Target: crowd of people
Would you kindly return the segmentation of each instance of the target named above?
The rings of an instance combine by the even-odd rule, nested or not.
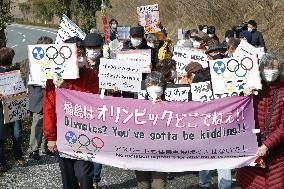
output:
[[[55,87],[62,88],[96,94],[100,94],[99,83],[99,71],[100,58],[115,58],[115,50],[144,49],[151,49],[152,72],[148,74],[143,74],[143,80],[145,80],[147,92],[147,99],[157,103],[164,100],[164,90],[167,84],[171,83],[188,84],[206,81],[210,81],[210,73],[209,68],[204,68],[197,62],[189,62],[185,69],[186,74],[178,75],[176,71],[176,62],[172,59],[174,46],[173,41],[168,38],[164,27],[160,32],[145,34],[143,26],[130,27],[130,40],[118,40],[118,21],[113,19],[109,22],[110,32],[110,39],[104,39],[95,27],[87,34],[84,40],[77,37],[72,37],[66,40],[65,43],[74,43],[77,47],[79,78],[72,80],[64,80],[60,78],[53,80],[47,80],[46,86],[28,85],[29,70],[27,65],[26,74],[27,84],[32,120],[28,158],[35,160],[41,159],[42,153],[57,157],[61,172],[63,189],[94,189],[99,187],[102,165],[95,162],[65,158],[58,155],[56,144],[57,137],[56,110],[56,98]],[[284,188],[284,68],[284,62],[274,52],[268,52],[262,35],[257,29],[257,22],[249,19],[246,30],[237,33],[232,30],[225,31],[224,41],[220,41],[214,26],[201,25],[197,28],[191,29],[185,32],[184,39],[180,39],[175,46],[191,48],[193,50],[205,52],[209,60],[228,58],[232,57],[235,50],[243,39],[255,47],[262,47],[265,53],[259,61],[259,66],[263,87],[257,95],[253,95],[254,101],[254,108],[256,128],[261,130],[258,134],[259,144],[257,155],[263,157],[265,168],[257,167],[245,167],[237,169],[236,176],[237,183],[243,188],[258,189],[277,189]],[[21,120],[7,124],[3,123],[3,108],[0,102],[0,172],[8,169],[5,157],[4,143],[7,138],[12,138],[14,156],[18,166],[24,166],[26,162],[21,149],[22,133],[22,127]],[[135,171],[139,189],[162,189],[167,188],[167,179],[171,177],[170,173],[142,171]],[[0,73],[13,71],[12,61],[15,53],[11,48],[1,48],[0,53]],[[218,188],[223,189],[232,188],[232,171],[225,169],[218,169]],[[210,170],[199,171],[199,188],[210,188],[211,182]],[[113,90],[106,90],[105,95],[109,96],[127,98],[137,98],[137,94],[125,91]],[[44,36],[38,39],[37,44],[53,44],[53,39]],[[247,88],[243,95],[252,95],[254,88]],[[119,49],[112,49],[112,44],[119,42]]]

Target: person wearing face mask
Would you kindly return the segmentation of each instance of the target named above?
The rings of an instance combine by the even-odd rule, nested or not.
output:
[[[207,33],[208,26],[206,25],[198,25],[198,27],[199,31],[203,33],[205,36]]]
[[[103,55],[103,39],[101,35],[96,33],[89,33],[91,34],[87,34],[84,40],[84,41],[86,48],[86,56],[89,66],[93,69],[98,72],[99,70],[99,63],[100,59]]]
[[[166,187],[166,176],[167,174],[162,172],[146,171],[135,171],[136,178],[138,183],[138,185],[137,189],[165,189]],[[164,100],[164,93],[165,81],[163,76],[161,72],[154,71],[153,72],[147,75],[147,78],[145,82],[146,86],[147,94],[147,99],[151,100],[153,103],[157,103],[162,100]]]
[[[133,49],[131,50],[140,49],[147,49],[151,48],[147,46],[147,42],[145,38],[144,37],[144,27],[140,26],[136,26],[138,27],[132,27],[130,30],[130,42],[126,48],[124,49]]]
[[[62,136],[57,136],[56,111],[56,101],[55,86],[61,88],[96,94],[98,94],[99,90],[99,81],[97,73],[94,69],[91,69],[87,61],[86,56],[86,50],[85,46],[84,41],[77,37],[71,37],[64,42],[67,43],[75,43],[77,47],[78,60],[79,70],[79,78],[71,80],[72,79],[64,80],[59,78],[53,82],[52,80],[47,80],[46,87],[44,91],[43,126],[44,137],[48,142],[48,149],[52,152],[57,152],[56,141],[58,137],[64,137]],[[80,189],[93,189],[94,166],[93,162],[86,161],[59,157],[58,158],[59,165],[61,172],[63,187],[63,189],[74,189],[72,188]]]
[[[266,53],[266,47],[265,42],[263,36],[261,32],[257,31],[257,24],[255,20],[249,20],[248,23],[248,31],[251,32],[252,36],[251,45],[255,46],[256,47],[264,47]]]
[[[230,38],[227,45],[227,52],[225,53],[225,57],[223,58],[229,58],[233,57],[233,55],[235,51],[240,43],[241,42],[240,39],[236,38]]]
[[[109,37],[110,35],[110,40],[112,41],[118,38],[117,28],[118,26],[118,21],[115,19],[111,19],[109,23],[110,30],[110,34]]]
[[[259,147],[258,146],[257,154],[264,162],[265,168],[257,167],[246,167],[238,169],[236,177],[238,184],[244,189],[261,189],[259,188],[268,189],[277,189],[284,188],[284,114],[284,64],[276,54],[272,53],[265,53],[259,63],[259,67],[261,75],[263,86],[261,91],[259,91],[258,95],[253,95],[255,128],[261,131],[257,134]],[[253,88],[249,88],[243,92],[247,96],[252,94]]]
[[[225,33],[225,38],[223,42],[222,43],[223,46],[227,46],[227,44],[230,38],[234,38],[234,31],[230,30],[227,30]]]
[[[223,46],[220,44],[216,45],[208,46],[210,47],[206,50],[205,54],[207,54],[208,60],[224,59],[223,58],[225,57],[225,53],[227,49],[227,48]]]

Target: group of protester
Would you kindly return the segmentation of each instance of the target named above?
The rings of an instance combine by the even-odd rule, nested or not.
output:
[[[83,40],[77,37],[72,37],[66,40],[65,43],[75,43],[77,47],[79,78],[72,80],[64,80],[60,78],[53,80],[48,80],[45,87],[33,85],[28,85],[28,91],[30,102],[30,110],[33,119],[31,128],[30,143],[28,154],[29,158],[39,160],[42,154],[56,155],[59,163],[64,189],[85,189],[98,188],[102,167],[99,163],[60,157],[57,152],[56,141],[58,137],[56,127],[56,98],[55,87],[62,88],[96,94],[100,93],[98,75],[99,71],[100,58],[113,58],[113,51],[118,49],[111,49],[112,43],[117,40],[118,35],[117,31],[118,21],[113,19],[109,22],[110,30],[110,40],[105,40],[96,28],[92,29]],[[259,63],[259,67],[263,85],[263,89],[253,96],[256,128],[261,130],[258,134],[259,144],[257,155],[263,157],[265,164],[265,168],[255,167],[245,167],[238,169],[236,174],[237,182],[242,188],[251,188],[258,189],[262,188],[277,189],[284,188],[284,100],[284,64],[276,54],[268,52],[264,54]],[[140,49],[151,49],[152,72],[148,74],[143,74],[147,90],[147,99],[157,103],[164,100],[164,90],[167,84],[172,83],[190,84],[210,80],[210,73],[209,68],[203,68],[198,62],[189,62],[185,69],[186,75],[177,75],[176,68],[176,62],[172,59],[173,53],[173,42],[168,38],[165,30],[155,33],[145,34],[143,26],[131,27],[130,34],[130,40],[119,41],[120,45],[119,50]],[[266,52],[266,49],[262,34],[257,31],[257,22],[250,19],[247,31],[242,31],[237,37],[234,31],[230,30],[226,31],[223,43],[218,39],[215,26],[200,25],[198,29],[191,29],[185,33],[185,38],[178,41],[176,46],[187,47],[199,51],[204,51],[207,55],[209,60],[213,60],[232,57],[234,52],[243,39],[255,47],[263,47]],[[2,104],[0,104],[0,171],[7,170],[4,147],[5,140],[12,135],[14,156],[19,166],[25,166],[25,161],[21,148],[22,132],[21,120],[7,124],[3,122]],[[167,187],[167,173],[143,171],[135,171],[139,189],[163,189]],[[12,62],[15,52],[9,48],[1,48],[0,53],[0,73],[7,72],[13,69]],[[218,169],[218,187],[222,189],[231,188],[232,180],[231,170]],[[205,170],[199,172],[199,188],[210,188],[211,180],[210,171]],[[138,98],[136,93],[114,90],[106,90],[105,95],[115,97]],[[38,39],[37,44],[53,44],[53,39],[44,36]],[[244,91],[244,95],[252,95],[254,88],[249,88]],[[26,76],[27,80],[29,74],[27,66]]]

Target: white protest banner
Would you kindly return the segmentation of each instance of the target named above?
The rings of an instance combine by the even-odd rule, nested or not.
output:
[[[250,56],[257,55],[259,59],[261,59],[264,53],[264,49],[263,47],[259,48],[257,48],[253,46],[247,42],[243,40],[241,40],[240,44],[238,46],[233,55],[233,57],[239,57]]]
[[[4,124],[9,123],[14,121],[21,120],[29,116],[29,101],[27,95],[28,94],[21,94],[23,95],[12,96],[2,101],[3,105]]]
[[[101,58],[100,61],[100,67],[99,78],[100,88],[107,89],[113,89],[117,88],[122,91],[139,92],[141,89],[142,74],[141,67],[138,66],[140,65],[135,64],[135,61],[128,60],[108,59]]]
[[[256,56],[247,56],[245,57],[236,57],[209,61],[211,77],[212,85],[213,90],[214,94],[222,94],[226,93],[231,94],[234,92],[239,93],[250,87],[258,89],[262,89],[261,81],[258,64],[258,60]]]
[[[117,28],[118,38],[119,40],[123,40],[130,39],[130,31],[131,27],[129,26],[118,26]]]
[[[190,85],[178,84],[168,84],[165,90],[165,98],[167,101],[171,101],[186,102],[190,101],[189,97],[191,92],[191,87]]]
[[[144,27],[145,33],[154,33],[162,30],[159,27],[160,21],[159,17],[159,13],[158,4],[153,4],[155,5],[150,5],[137,7],[137,12],[139,24]]]
[[[55,44],[59,44],[64,42],[68,38],[77,36],[83,40],[85,39],[86,34],[73,22],[65,15],[63,14],[59,28],[58,32],[57,33]]]
[[[116,58],[118,59],[125,60],[129,60],[134,61],[137,66],[138,64],[142,66],[142,73],[150,73],[151,71],[151,49],[146,49],[144,50],[136,50],[118,51],[116,53]]]
[[[0,94],[4,96],[12,95],[13,94],[17,94],[25,91],[26,90],[24,84],[23,79],[22,81],[21,75],[19,70],[15,70],[17,71],[6,72],[4,73],[0,73]]]
[[[65,79],[77,79],[79,76],[79,71],[77,63],[77,53],[76,44],[47,44],[45,45],[41,44],[36,45],[29,45],[28,48],[29,65],[30,67],[31,80],[34,83],[28,82],[31,84],[44,85],[47,79],[53,79],[54,76]]]
[[[184,75],[186,74],[185,67],[190,63],[193,61],[193,62],[197,62],[201,64],[203,68],[209,67],[208,66],[208,62],[207,55],[202,51],[196,51],[189,48],[183,47],[179,47],[175,46],[174,48],[173,55],[173,59],[177,62],[176,67],[177,73],[180,75]]]

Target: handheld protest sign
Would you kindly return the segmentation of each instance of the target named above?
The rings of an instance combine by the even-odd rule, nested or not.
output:
[[[153,4],[155,5],[150,5],[137,7],[137,12],[139,24],[144,27],[145,33],[154,33],[162,30],[159,28],[160,22],[159,13],[158,4]]]
[[[141,90],[142,72],[142,66],[137,65],[134,61],[128,60],[109,59],[101,58],[100,61],[99,83],[99,87],[105,89],[117,89],[121,91],[138,92]]]
[[[236,57],[209,61],[210,63],[210,69],[211,77],[213,92],[215,94],[229,94],[236,93],[238,94],[243,91],[247,88],[252,87],[256,89],[261,89],[262,87],[259,69],[258,64],[258,60],[256,56],[247,56],[245,57]]]
[[[118,36],[118,40],[126,40],[130,39],[130,31],[131,27],[129,26],[118,26],[117,29]]]
[[[65,40],[71,37],[73,37],[77,36],[83,40],[85,39],[86,34],[73,22],[65,15],[63,14],[60,24],[59,29],[57,33],[55,44],[59,44],[64,43]]]
[[[11,96],[6,99],[4,99],[2,103],[3,105],[4,124],[19,120],[21,120],[29,116],[29,102],[27,94],[21,94],[23,95]]]
[[[185,67],[192,62],[197,62],[201,64],[203,68],[209,67],[208,66],[208,62],[207,56],[204,52],[200,51],[197,51],[189,48],[183,47],[179,47],[175,46],[174,48],[173,55],[173,61],[174,59],[177,63],[176,66],[176,70],[179,76],[180,75],[184,75],[186,74]]]
[[[142,65],[142,72],[145,73],[150,73],[151,71],[151,49],[144,49],[139,50],[135,50],[119,51],[116,52],[116,57],[117,59],[126,60],[130,60],[137,63],[134,64],[141,65]]]
[[[79,70],[77,60],[77,51],[76,44],[39,44],[37,45],[29,45],[28,48],[29,65],[30,67],[31,80],[28,84],[44,85],[47,79],[53,79],[55,73],[58,78],[67,79],[77,79],[79,76]]]
[[[20,93],[26,91],[23,80],[22,81],[21,75],[19,70],[15,70],[17,71],[6,72],[4,73],[0,73],[0,93],[2,96],[6,96]]]

